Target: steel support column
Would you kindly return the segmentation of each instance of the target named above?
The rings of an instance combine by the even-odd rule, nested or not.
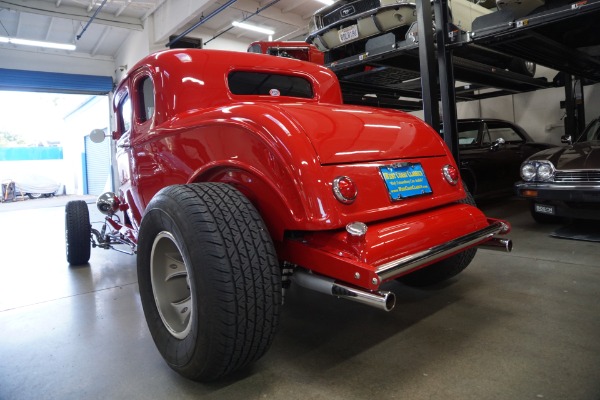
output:
[[[575,113],[575,99],[573,87],[573,76],[565,72],[564,75],[565,101],[565,106],[566,116],[564,121],[565,127],[565,136],[571,136],[574,141],[577,136],[576,120]]]
[[[432,12],[431,5],[429,0],[416,0],[416,6],[417,18],[420,68],[424,117],[425,122],[432,126],[435,129],[439,131],[440,123],[440,119],[438,105],[438,92],[435,58],[435,51],[433,39],[433,31]]]
[[[436,35],[438,68],[440,92],[442,108],[443,138],[455,159],[458,166],[459,164],[458,137],[456,100],[453,59],[452,58],[452,50],[447,47],[449,27],[449,10],[447,0],[435,0],[434,4]],[[439,127],[435,127],[439,132]]]

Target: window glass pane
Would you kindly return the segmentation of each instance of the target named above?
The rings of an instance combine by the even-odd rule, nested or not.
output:
[[[480,126],[479,122],[464,122],[458,124],[458,130],[459,146],[463,146],[474,145],[479,143],[479,130]]]
[[[152,80],[148,77],[142,81],[140,85],[141,89],[140,104],[139,110],[141,122],[144,122],[153,118],[154,108],[154,88]]]
[[[509,127],[503,127],[499,128],[490,128],[489,131],[492,142],[496,141],[497,139],[502,138],[507,142],[522,142],[523,140],[519,134]]]
[[[129,131],[131,127],[132,117],[132,112],[131,103],[129,97],[126,97],[121,104],[120,111],[123,129],[123,132],[127,132]]]
[[[228,79],[229,88],[233,94],[240,95],[258,95],[287,96],[305,98],[313,98],[313,92],[311,84],[306,78],[284,75],[256,72],[234,71],[229,74]]]
[[[459,132],[459,145],[470,145],[475,144],[477,143],[478,133],[478,129],[471,129],[473,130],[468,130]]]
[[[597,119],[590,124],[588,125],[587,130],[584,131],[581,137],[578,141],[583,141],[600,140],[600,119]]]
[[[262,53],[261,46],[257,44],[255,44],[251,46],[247,49],[248,52],[253,53]]]

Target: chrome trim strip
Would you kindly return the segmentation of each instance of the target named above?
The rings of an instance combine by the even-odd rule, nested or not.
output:
[[[505,231],[505,224],[497,221],[482,229],[460,237],[448,242],[414,254],[409,255],[393,261],[388,262],[377,267],[375,272],[383,281],[408,270],[421,266],[451,253],[465,249],[477,243],[493,237],[496,234]]]
[[[589,184],[583,184],[586,182],[574,182],[552,183],[530,182],[515,183],[515,188],[521,190],[564,190],[568,191],[577,190],[600,190],[600,184],[592,182],[589,182]]]

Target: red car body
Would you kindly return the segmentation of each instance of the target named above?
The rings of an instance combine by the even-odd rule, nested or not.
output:
[[[116,156],[118,167],[118,193],[106,192],[98,198],[97,207],[107,217],[100,231],[91,227],[87,203],[80,200],[68,202],[65,209],[65,236],[67,261],[75,266],[89,262],[91,246],[137,254],[137,276],[141,303],[152,338],[168,365],[182,375],[198,381],[216,380],[259,359],[269,349],[276,331],[286,288],[292,283],[336,297],[351,300],[389,311],[395,306],[395,294],[380,287],[393,278],[412,286],[431,285],[451,278],[468,266],[480,246],[511,251],[511,241],[494,237],[509,232],[509,223],[486,218],[463,188],[457,166],[440,136],[420,119],[398,111],[344,105],[337,77],[328,69],[314,63],[270,55],[219,51],[174,49],[150,55],[136,64],[117,87],[114,97]],[[104,140],[104,131],[94,130],[92,140]],[[129,245],[128,252],[118,246]]]
[[[301,266],[315,273],[369,291],[379,290],[380,284],[465,250],[494,240],[492,235],[509,231],[508,223],[489,219],[474,206],[460,202],[467,196],[460,182],[453,184],[444,177],[444,167],[456,168],[453,158],[438,134],[418,118],[398,111],[344,105],[336,75],[328,69],[313,63],[265,55],[207,50],[176,49],[153,54],[136,64],[116,89],[114,99],[117,128],[113,135],[117,142],[120,209],[127,211],[129,222],[119,229],[134,240],[148,204],[155,194],[165,186],[198,182],[222,182],[234,186],[252,202],[264,220],[281,261]],[[311,85],[312,96],[305,98],[284,95],[278,90],[263,94],[235,94],[231,87],[233,74],[240,71],[300,78]],[[427,177],[432,192],[392,201],[379,167],[419,164]],[[359,192],[353,202],[345,204],[337,199],[332,188],[337,177],[350,177]],[[344,228],[356,220],[367,225],[368,231],[362,236],[352,236]],[[142,87],[149,79],[154,87],[154,104],[145,108]],[[131,101],[132,118],[129,126],[123,116],[126,101]]]

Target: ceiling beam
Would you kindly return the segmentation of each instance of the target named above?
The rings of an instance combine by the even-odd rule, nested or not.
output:
[[[287,7],[282,9],[282,12],[285,13],[291,12],[296,9],[302,5],[302,2],[295,2],[293,3]]]
[[[131,0],[127,0],[127,1],[123,3],[123,5],[119,8],[115,14],[115,17],[119,17],[121,14],[128,6],[131,2]]]
[[[92,50],[90,54],[93,58],[96,55],[99,48],[102,43],[106,37],[108,32],[110,28],[106,26],[103,29],[102,33],[98,39]]]
[[[17,13],[17,21],[16,32],[15,36],[18,37],[20,36],[20,31],[22,26],[21,21],[22,23],[21,17],[21,13]]]
[[[14,0],[0,0],[0,8],[4,8],[16,11],[28,13],[44,15],[57,18],[69,19],[87,22],[91,16],[84,9],[68,6],[62,6],[58,8],[54,5],[45,1],[33,0],[25,2]],[[143,23],[141,19],[125,17],[118,17],[100,11],[94,20],[95,24],[105,25],[110,26],[139,31],[143,31]]]
[[[54,17],[50,17],[50,21],[48,27],[47,26],[47,31],[45,36],[45,40],[48,41],[49,41],[51,31],[54,24],[55,19]]]
[[[297,14],[285,13],[275,5],[270,7],[261,11],[258,15],[270,19],[282,22],[291,25],[300,27],[308,23]],[[238,0],[234,5],[230,6],[230,9],[250,13],[254,13],[257,9],[261,8],[259,2],[248,0]]]

